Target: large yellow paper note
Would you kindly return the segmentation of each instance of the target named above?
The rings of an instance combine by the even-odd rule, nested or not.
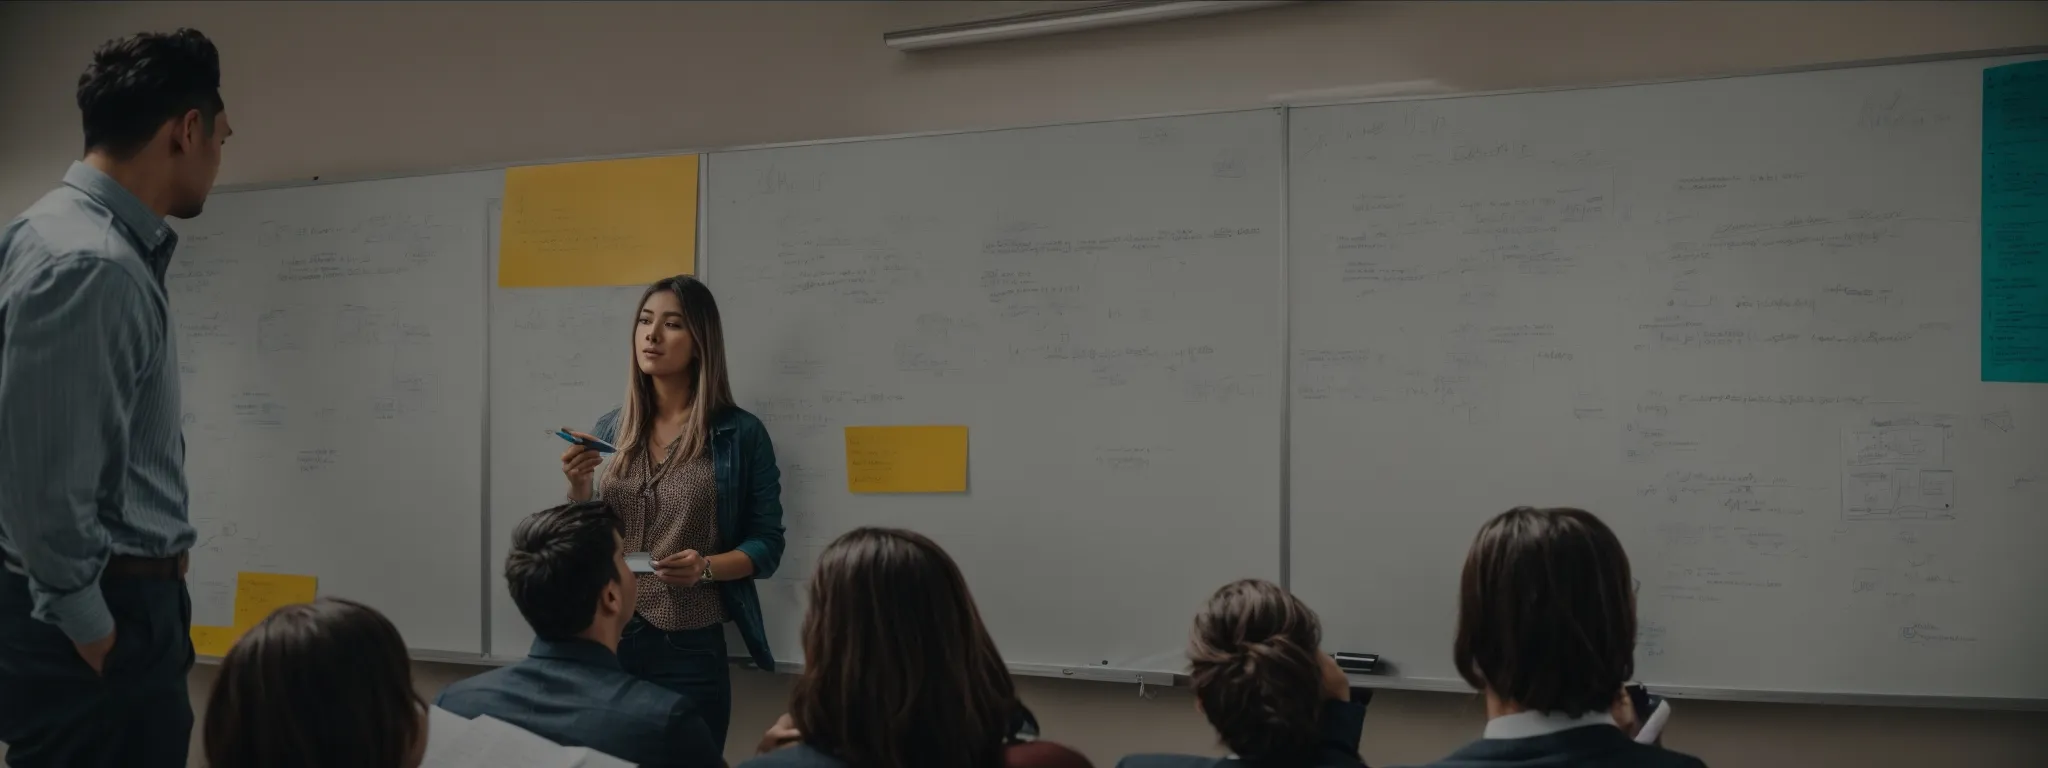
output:
[[[313,602],[317,591],[317,578],[310,576],[249,572],[239,572],[237,582],[234,605],[234,626],[243,629],[252,627],[278,608],[287,605]]]
[[[224,657],[245,630],[239,627],[230,627],[195,625],[190,628],[190,637],[196,653],[201,656]]]
[[[967,491],[968,473],[968,428],[964,426],[886,426],[882,427],[847,427],[845,433],[848,486],[851,493],[942,493]]]
[[[697,232],[699,156],[693,155],[659,157],[519,167],[507,169],[501,221],[498,286],[509,287],[641,285],[679,274],[694,274]]]

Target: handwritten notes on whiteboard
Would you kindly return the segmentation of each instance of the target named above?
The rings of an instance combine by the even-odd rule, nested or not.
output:
[[[536,287],[638,285],[674,275],[695,273],[699,156],[681,155],[647,158],[520,167],[506,171],[499,263],[500,287]]]
[[[1985,69],[1983,76],[1982,201],[1982,308],[1981,379],[1987,381],[2048,383],[2048,61],[2033,61]]]
[[[847,427],[845,433],[848,490],[853,493],[958,493],[967,491],[968,428],[964,426],[885,426],[881,427]]]
[[[313,602],[317,593],[317,578],[312,576],[252,572],[237,573],[234,603],[233,625],[229,626],[194,625],[190,629],[190,637],[197,655],[223,657],[247,630],[279,608],[288,605]]]

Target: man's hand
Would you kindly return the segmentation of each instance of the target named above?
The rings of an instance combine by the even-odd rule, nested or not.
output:
[[[80,656],[97,675],[103,675],[105,662],[115,643],[115,632],[110,631],[107,635],[97,640],[86,643],[73,643]]]

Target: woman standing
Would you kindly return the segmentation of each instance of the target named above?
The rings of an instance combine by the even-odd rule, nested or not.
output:
[[[692,698],[722,749],[731,714],[730,678],[723,622],[735,621],[753,662],[762,669],[774,669],[753,578],[773,575],[784,549],[779,473],[768,433],[756,417],[735,405],[728,380],[720,315],[710,290],[691,276],[676,276],[650,285],[640,302],[632,342],[633,356],[625,404],[600,419],[590,435],[618,446],[618,454],[598,477],[601,454],[579,445],[562,454],[571,501],[586,501],[599,494],[621,514],[627,550],[652,554],[656,578],[639,580],[636,609],[618,649],[626,671]]]

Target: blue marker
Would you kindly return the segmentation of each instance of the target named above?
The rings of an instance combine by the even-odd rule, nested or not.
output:
[[[570,443],[583,446],[602,454],[608,454],[617,452],[616,447],[606,442],[594,438],[586,439],[577,437],[565,429],[549,432],[552,434]]]

